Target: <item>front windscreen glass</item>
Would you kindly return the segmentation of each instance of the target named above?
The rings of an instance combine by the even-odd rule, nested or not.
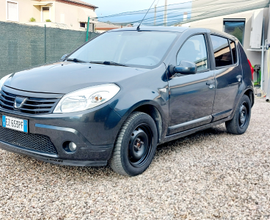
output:
[[[150,67],[154,66],[160,63],[165,55],[169,48],[177,37],[176,33],[167,32],[139,31],[120,31],[118,32],[108,32],[94,39],[76,51],[68,57],[68,60],[75,60],[75,61],[96,63],[117,65]]]

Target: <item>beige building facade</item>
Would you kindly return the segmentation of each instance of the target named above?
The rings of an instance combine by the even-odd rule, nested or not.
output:
[[[52,0],[48,1],[44,0],[0,0],[0,21],[14,22],[25,23],[36,25],[44,25],[43,23],[49,24],[47,26],[58,26],[76,30],[85,29],[88,21],[88,17],[93,18],[92,19],[96,18],[95,9],[98,7],[79,0]],[[93,25],[89,28],[94,29]]]
[[[103,33],[110,30],[122,28],[122,26],[118,25],[111,24],[97,21],[95,23],[95,32],[99,33]]]

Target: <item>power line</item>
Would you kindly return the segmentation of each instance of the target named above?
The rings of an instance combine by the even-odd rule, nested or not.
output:
[[[154,7],[150,9],[142,24],[147,25],[163,26],[167,22],[167,26],[178,25],[190,22],[224,15],[229,14],[237,13],[261,8],[268,7],[269,3],[269,0],[207,0],[203,1],[199,0],[192,0],[184,2],[167,5],[167,15],[165,19],[165,7],[163,6]],[[134,11],[130,11],[104,16],[96,17],[99,21],[117,25],[123,25],[134,24],[134,25],[138,24],[146,13],[148,9],[144,9],[142,10]],[[184,14],[187,14],[187,19],[184,20]]]

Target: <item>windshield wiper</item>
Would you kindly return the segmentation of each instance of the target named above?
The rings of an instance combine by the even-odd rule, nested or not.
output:
[[[67,61],[71,61],[76,62],[86,63],[87,62],[76,58],[68,58]]]
[[[90,63],[97,64],[111,65],[120,66],[126,66],[126,65],[112,61],[90,61]]]

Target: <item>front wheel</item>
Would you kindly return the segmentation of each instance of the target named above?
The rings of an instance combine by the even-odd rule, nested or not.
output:
[[[144,113],[140,112],[133,112],[127,120],[122,127],[117,139],[111,160],[109,162],[111,168],[116,172],[123,175],[130,176],[135,176],[140,174],[144,172],[149,166],[154,156],[156,150],[157,140],[157,129],[154,120],[148,115]]]
[[[243,95],[236,109],[234,116],[231,120],[226,122],[226,127],[228,132],[234,134],[243,134],[247,129],[248,128],[251,116],[251,105],[250,100],[247,95]]]

